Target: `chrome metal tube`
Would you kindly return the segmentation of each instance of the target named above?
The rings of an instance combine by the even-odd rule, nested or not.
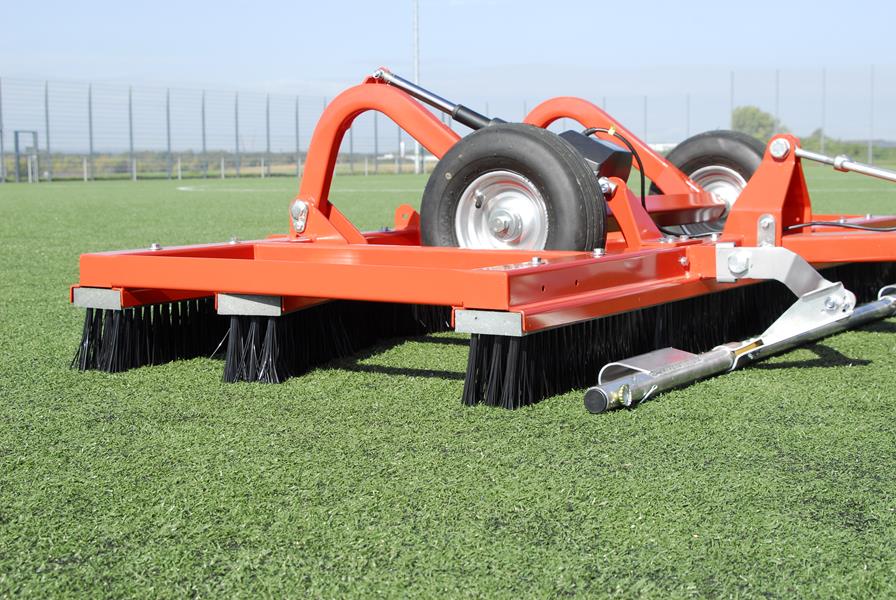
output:
[[[458,105],[427,90],[414,83],[407,80],[385,69],[379,69],[373,73],[373,78],[379,79],[404,91],[415,98],[441,111],[451,114],[457,109]]]
[[[846,330],[860,327],[872,322],[896,315],[896,296],[890,295],[885,295],[878,300],[857,306],[848,317],[802,333],[776,343],[758,347],[739,359],[737,363],[737,367],[744,365],[793,348]]]
[[[373,77],[402,90],[418,100],[448,114],[457,122],[474,130],[478,130],[493,124],[504,123],[503,120],[486,116],[463,105],[454,103],[399,76],[385,69],[379,69],[373,73]]]
[[[731,348],[721,346],[702,354],[692,356],[692,358],[651,371],[632,374],[589,388],[585,394],[585,406],[591,413],[598,413],[625,406],[633,406],[651,396],[681,385],[731,369],[735,362],[735,354]]]
[[[837,170],[845,172],[854,172],[894,182],[896,182],[896,171],[881,168],[851,160],[848,156],[842,155],[833,157],[805,150],[801,148],[797,148],[794,154],[798,157],[833,166]]]
[[[624,406],[632,406],[652,396],[682,385],[713,375],[737,368],[806,343],[814,341],[845,330],[862,326],[875,321],[896,315],[896,295],[884,295],[878,300],[856,307],[848,317],[796,335],[774,344],[751,347],[747,342],[729,344],[717,347],[705,353],[646,372],[632,374],[589,388],[585,395],[585,406],[593,414]],[[883,288],[887,293],[896,292],[891,288]]]

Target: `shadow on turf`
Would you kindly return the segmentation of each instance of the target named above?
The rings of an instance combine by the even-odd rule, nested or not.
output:
[[[466,373],[462,372],[435,369],[400,367],[371,364],[361,364],[364,360],[374,357],[403,344],[410,341],[417,343],[444,345],[469,346],[469,340],[465,338],[444,337],[436,336],[422,336],[409,338],[399,338],[379,345],[355,356],[331,362],[320,368],[333,368],[362,373],[371,373],[395,376],[423,377],[464,381]]]
[[[878,333],[896,333],[896,323],[888,320],[883,320],[871,324],[861,328],[859,331],[864,331]]]
[[[760,362],[751,366],[752,369],[763,369],[767,370],[799,368],[837,367],[850,366],[863,366],[871,364],[872,360],[850,358],[836,350],[824,345],[818,344],[812,344],[802,347],[816,354],[817,358],[812,360],[801,360],[773,363]],[[896,331],[895,327],[892,331]]]

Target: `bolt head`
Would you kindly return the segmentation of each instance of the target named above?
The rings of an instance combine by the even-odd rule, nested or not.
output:
[[[835,296],[832,295],[825,298],[824,303],[824,308],[829,311],[833,312],[837,310],[842,306],[843,300]]]
[[[152,242],[150,246],[150,250],[155,251],[161,250],[162,248],[160,244],[156,242]]]
[[[750,264],[750,254],[746,251],[742,250],[730,254],[728,260],[728,267],[732,274],[737,275],[743,275],[749,270]]]
[[[689,260],[686,256],[683,256],[679,257],[678,261],[681,266],[686,267],[689,265]]]
[[[710,236],[710,240],[714,242],[718,242],[721,238],[721,234],[719,233],[712,233]]]
[[[544,264],[542,263],[546,262],[541,257],[535,256],[531,258],[530,263],[534,265]]]
[[[290,215],[292,219],[294,230],[298,233],[302,233],[304,230],[307,222],[308,210],[308,204],[301,200],[297,199],[290,205]]]
[[[500,234],[506,232],[510,225],[510,219],[503,215],[497,215],[493,216],[489,222],[489,227],[492,232],[496,234]]]
[[[784,138],[778,138],[773,140],[769,148],[770,153],[773,158],[780,160],[786,157],[790,151],[790,143]]]
[[[602,257],[606,254],[606,250],[602,248],[596,248],[592,250],[592,256],[598,258]]]

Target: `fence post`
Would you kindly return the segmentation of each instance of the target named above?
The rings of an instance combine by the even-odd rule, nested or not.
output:
[[[4,134],[3,121],[2,98],[2,78],[0,78],[0,183],[6,183],[6,168],[5,157]]]
[[[349,165],[350,173],[354,174],[354,156],[353,133],[354,130],[351,126],[349,129]]]
[[[775,119],[775,124],[774,131],[778,134],[780,127],[780,69],[775,69],[775,111],[774,115]]]
[[[869,82],[870,86],[869,103],[869,134],[867,156],[867,160],[868,164],[873,164],[873,151],[874,129],[874,108],[875,78],[875,69],[874,65],[870,65],[870,78]]]
[[[203,177],[208,179],[209,163],[207,151],[206,132],[206,91],[203,89],[201,96],[201,134],[203,171]]]
[[[220,160],[220,177],[222,180],[225,179],[225,160],[223,156],[222,156]]]
[[[648,135],[648,97],[645,95],[643,98],[643,140],[647,145],[648,141],[647,139]]]
[[[131,177],[132,181],[137,181],[136,162],[134,155],[134,142],[133,119],[132,85],[128,87],[128,116],[129,138],[129,161],[131,169]]]
[[[266,150],[265,155],[268,165],[270,164],[271,145],[270,142],[270,95],[269,92],[266,96],[265,118],[266,130]],[[261,177],[265,178],[265,162],[263,159],[261,170]]]
[[[239,97],[238,92],[235,95],[234,110],[235,142],[235,159],[236,177],[240,178],[240,170],[241,164],[239,144]]]
[[[180,156],[178,156],[177,161],[177,179],[180,180],[182,179],[182,161]]]
[[[400,126],[396,125],[397,131],[397,145],[395,153],[395,170],[396,174],[401,174],[401,157],[402,131]]]
[[[86,181],[93,178],[94,165],[94,147],[93,124],[92,95],[92,84],[88,84],[88,124],[89,146],[89,173],[87,168],[87,164],[85,161],[84,180]]]
[[[377,117],[378,113],[374,110],[373,115],[374,139],[374,146],[373,169],[375,175],[378,171],[378,121]]]
[[[302,176],[302,147],[299,141],[299,97],[296,95],[296,179]]]
[[[0,77],[0,183],[6,183],[6,148],[3,141],[3,79]]]
[[[690,95],[688,92],[685,97],[685,139],[690,138],[690,119],[691,115],[690,102]]]
[[[733,70],[730,73],[730,113],[729,111],[730,128],[734,130],[734,120],[735,98],[735,74]]]
[[[826,69],[823,68],[821,75],[821,121],[820,144],[820,151],[823,155],[825,152],[825,143],[826,121]]]
[[[53,166],[51,150],[50,118],[49,111],[49,95],[48,93],[49,85],[48,81],[45,81],[44,97],[45,127],[45,136],[46,148],[48,181],[52,181],[53,175]],[[39,181],[40,175],[38,172],[37,178]]]
[[[171,136],[170,100],[170,87],[166,91],[166,102],[165,106],[166,114],[166,136],[167,158],[167,178],[171,180],[172,174],[172,159]]]

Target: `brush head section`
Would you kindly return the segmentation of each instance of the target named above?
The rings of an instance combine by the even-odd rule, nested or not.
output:
[[[468,405],[483,404],[513,409],[532,404],[551,396],[596,385],[600,369],[609,362],[671,346],[696,353],[707,351],[720,344],[745,339],[760,333],[794,302],[795,298],[784,285],[776,282],[762,282],[662,305],[650,307],[519,337],[472,334],[462,402]],[[896,263],[856,263],[823,270],[822,274],[831,281],[840,281],[863,302],[874,300],[879,289],[896,278]],[[590,397],[596,408],[606,403],[606,398]]]
[[[96,370],[108,372],[118,372],[143,366],[161,364],[177,360],[211,355],[226,332],[226,320],[216,314],[212,297],[130,308],[121,310],[87,309],[83,329],[81,342],[70,366],[83,370]]]
[[[331,360],[350,356],[381,341],[397,337],[415,336],[449,329],[450,307],[347,301],[332,301],[277,317],[257,317],[231,316],[225,360],[224,380],[228,382],[247,381],[278,383]]]

